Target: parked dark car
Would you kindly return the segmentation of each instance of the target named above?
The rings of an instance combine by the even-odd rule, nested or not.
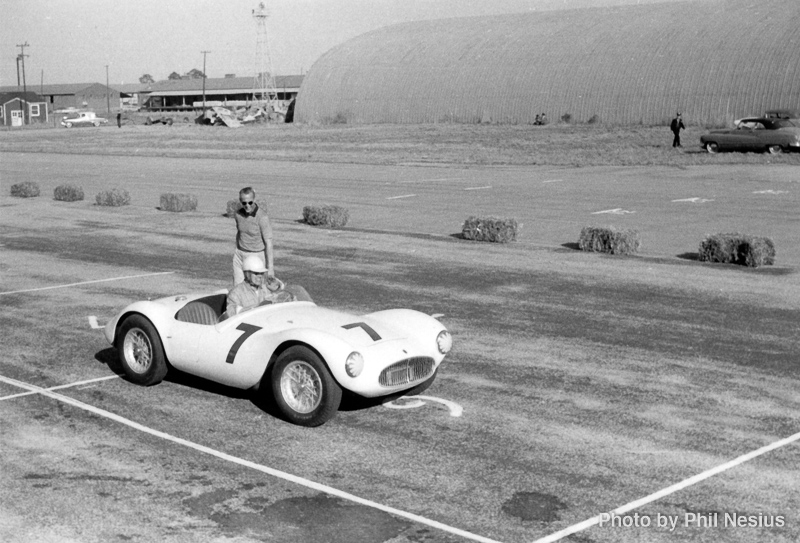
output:
[[[751,117],[738,120],[736,129],[715,130],[701,136],[702,147],[710,153],[714,153],[722,151],[743,151],[766,152],[776,154],[785,151],[800,151],[800,121],[794,120],[759,117]]]

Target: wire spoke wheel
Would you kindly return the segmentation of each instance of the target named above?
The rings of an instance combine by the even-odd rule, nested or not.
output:
[[[316,370],[309,364],[303,361],[294,361],[289,363],[281,375],[280,384],[282,395],[286,402],[294,411],[304,414],[310,413],[318,407],[322,399],[322,381]]]
[[[301,345],[297,345],[288,348],[280,354],[268,374],[271,381],[272,395],[283,417],[291,423],[309,427],[319,426],[334,417],[338,410],[342,396],[342,389],[332,376],[326,364],[320,356],[309,348]]]
[[[115,338],[115,346],[118,351],[119,362],[128,379],[138,384],[145,386],[156,384],[164,378],[168,369],[160,336],[150,321],[141,315],[131,315],[122,322]]]
[[[147,335],[140,328],[132,328],[125,336],[123,347],[123,353],[131,369],[137,373],[145,373],[153,362],[153,347]]]

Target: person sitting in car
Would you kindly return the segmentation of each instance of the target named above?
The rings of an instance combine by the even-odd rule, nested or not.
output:
[[[244,259],[242,266],[245,279],[228,292],[226,309],[227,317],[266,303],[276,303],[295,300],[294,294],[283,289],[283,283],[275,278],[266,279],[267,268],[261,258],[256,255],[250,255]]]

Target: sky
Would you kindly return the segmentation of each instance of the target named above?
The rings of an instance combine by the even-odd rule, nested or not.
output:
[[[26,85],[32,89],[41,84],[110,82],[111,86],[138,82],[142,74],[149,74],[156,80],[166,79],[171,72],[183,74],[193,69],[203,70],[204,57],[207,77],[222,77],[228,74],[251,77],[256,73],[257,24],[252,14],[260,2],[256,0],[3,0],[4,23],[0,32],[0,86],[17,85],[17,56],[24,50],[24,77]],[[280,0],[264,0],[268,17],[266,21],[270,59],[275,75],[306,74],[319,57],[335,46],[363,33],[385,26],[408,21],[465,16],[519,13],[546,10],[671,1],[675,0]]]

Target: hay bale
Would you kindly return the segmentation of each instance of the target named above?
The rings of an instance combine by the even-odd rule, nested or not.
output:
[[[347,223],[349,219],[349,211],[345,208],[333,205],[325,205],[321,206],[305,206],[303,209],[303,218],[306,223],[313,226],[322,226],[332,228],[344,227]]]
[[[124,189],[114,189],[102,191],[96,195],[96,203],[100,206],[110,206],[115,207],[129,205],[130,201],[130,194]]]
[[[177,212],[195,211],[197,208],[197,199],[195,195],[186,193],[164,193],[160,195],[160,209],[164,211]]]
[[[81,187],[70,184],[64,184],[57,186],[54,190],[54,200],[61,201],[71,202],[84,200],[84,193]]]
[[[612,226],[608,227],[594,227],[591,226],[582,228],[579,238],[578,244],[580,249],[584,251],[601,252],[612,254],[622,254],[627,255],[637,253],[641,246],[641,239],[638,231],[634,230],[618,230]]]
[[[503,218],[489,217],[483,218],[472,216],[464,221],[462,228],[462,237],[469,240],[501,243],[505,243],[516,240],[519,228],[518,222],[512,218]]]
[[[36,197],[40,196],[40,188],[38,184],[34,182],[29,181],[15,184],[10,187],[10,192],[11,196],[23,198]]]
[[[773,241],[769,238],[736,233],[721,233],[708,236],[700,243],[698,254],[700,261],[722,263],[728,263],[754,267],[774,264],[776,252]]]
[[[225,216],[229,218],[233,218],[236,212],[238,212],[243,207],[238,199],[230,200],[227,202]],[[267,211],[267,205],[265,200],[256,200],[259,208]]]

